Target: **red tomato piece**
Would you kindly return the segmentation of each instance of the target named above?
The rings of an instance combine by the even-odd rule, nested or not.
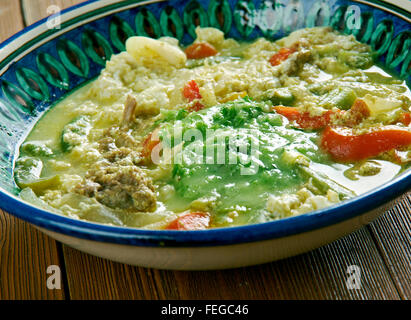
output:
[[[201,42],[203,43],[195,43],[186,48],[185,52],[188,59],[200,59],[208,57],[217,55],[218,51],[210,44],[206,42]]]
[[[370,116],[370,111],[365,101],[361,99],[356,99],[350,110],[354,113],[358,114],[362,119],[366,118]]]
[[[366,103],[366,102],[361,99],[356,99],[350,110],[340,113],[343,117],[343,121],[345,126],[353,127],[357,125],[370,116],[370,111]]]
[[[295,49],[285,48],[281,48],[278,53],[274,54],[270,59],[269,61],[272,66],[277,66],[279,65],[289,57],[292,53],[296,52],[296,50]]]
[[[332,111],[328,111],[323,114],[319,116],[311,116],[308,112],[302,113],[296,108],[294,107],[277,106],[273,108],[276,112],[284,116],[291,121],[296,121],[299,126],[303,129],[309,129],[314,130],[321,129],[327,126],[331,122],[331,117],[334,113]]]
[[[405,126],[409,126],[411,122],[411,113],[407,112],[406,112],[401,115],[399,120],[401,120],[399,121],[405,125]]]
[[[147,162],[152,162],[152,152],[155,147],[161,143],[160,139],[158,135],[158,131],[156,130],[155,130],[147,136],[147,137],[143,142],[143,148],[141,153],[141,157]]]
[[[208,228],[210,224],[210,214],[206,212],[193,212],[191,213],[185,214],[179,217],[170,223],[165,229],[168,230],[204,230]]]
[[[182,92],[183,96],[191,102],[196,99],[201,99],[202,97],[200,93],[199,88],[195,80],[191,80],[185,85]]]
[[[297,108],[293,107],[279,106],[275,106],[274,109],[276,112],[286,117],[288,120],[293,121],[298,119],[301,115],[300,111]]]
[[[316,130],[324,128],[331,122],[331,116],[333,113],[332,111],[328,111],[323,114],[319,116],[312,116],[307,112],[302,114],[302,115],[299,120],[297,118],[297,122],[301,128],[305,129],[309,129]]]
[[[194,104],[187,108],[187,111],[190,112],[197,112],[205,108],[205,106],[201,103],[198,101],[197,100]]]
[[[394,149],[405,147],[411,144],[411,132],[404,130],[393,128],[388,128],[360,135],[354,135],[350,129],[344,128],[335,128],[327,127],[324,131],[321,140],[321,147],[332,156],[335,160],[345,162],[358,161],[377,156],[382,153]]]

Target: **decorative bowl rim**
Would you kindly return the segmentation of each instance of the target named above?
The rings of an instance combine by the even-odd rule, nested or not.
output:
[[[276,239],[303,233],[334,225],[350,219],[357,218],[370,211],[375,210],[395,199],[411,189],[411,170],[408,170],[388,182],[357,197],[327,208],[300,215],[263,223],[232,227],[195,231],[150,230],[128,227],[114,226],[73,219],[65,216],[43,210],[28,203],[4,190],[0,186],[0,205],[3,210],[27,222],[50,231],[84,239],[105,242],[140,246],[163,247],[200,247],[230,245]],[[0,53],[3,48],[39,26],[44,25],[49,18],[45,18],[25,28],[0,44]],[[374,0],[351,0],[356,2],[368,4],[373,3],[390,10],[398,11],[410,19],[410,13],[392,4]],[[113,1],[89,0],[61,11],[62,15],[79,9],[97,2],[111,2]],[[162,1],[133,1],[140,3],[153,3]]]

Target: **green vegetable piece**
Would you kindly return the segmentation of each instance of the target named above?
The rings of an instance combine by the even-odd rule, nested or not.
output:
[[[356,95],[354,91],[350,88],[346,87],[342,87],[340,88],[336,88],[320,98],[319,105],[322,107],[329,109],[336,107],[343,110],[347,110],[350,109],[356,99]]]
[[[313,186],[317,188],[321,193],[325,194],[330,189],[338,193],[341,200],[351,198],[356,195],[354,192],[339,184],[330,178],[326,175],[320,172],[314,170],[310,168],[311,159],[305,155],[301,152],[291,148],[286,147],[282,155],[283,161],[288,165],[293,167],[297,167],[300,173],[307,178],[311,179]]]
[[[15,179],[17,184],[22,188],[28,183],[35,181],[39,179],[43,168],[43,163],[41,160],[31,157],[23,157],[16,160],[15,171]]]
[[[43,157],[49,157],[53,155],[53,151],[48,147],[41,141],[30,141],[25,143],[24,143],[21,148],[21,152],[32,156]]]
[[[186,68],[191,69],[193,69],[204,65],[205,61],[204,60],[206,59],[187,59],[186,64]]]
[[[270,100],[272,101],[273,105],[279,105],[290,106],[294,103],[295,99],[295,98],[288,88],[281,88],[273,90],[272,95],[270,95]]]
[[[266,113],[268,114],[263,114],[258,117],[257,120],[259,124],[263,124],[266,123],[272,126],[282,126],[283,124],[283,119],[280,115],[273,113]]]
[[[312,180],[312,184],[317,188],[324,194],[330,189],[338,193],[340,200],[348,199],[357,195],[351,190],[339,184],[324,174],[320,172],[315,171],[308,167],[309,166],[300,165],[299,168],[302,173]]]
[[[319,83],[314,83],[308,86],[308,90],[312,93],[316,95],[320,95],[320,96],[324,95],[328,93],[333,89],[334,89],[334,85],[331,83],[317,82]]]
[[[340,51],[337,58],[339,62],[345,64],[349,67],[351,68],[362,69],[367,69],[371,67],[373,63],[373,57],[371,53],[360,53],[353,51],[346,51],[342,50],[344,51]]]
[[[40,178],[43,167],[42,161],[38,159],[30,157],[24,157],[17,160],[15,170],[15,179],[20,188],[24,189],[28,187],[37,193],[41,193],[46,189],[57,187],[61,182],[59,174],[51,177]]]
[[[181,120],[185,118],[188,114],[188,111],[184,109],[182,109],[178,111],[176,116],[176,120]]]
[[[85,116],[79,116],[66,125],[63,129],[61,137],[61,147],[64,152],[68,152],[72,150],[76,146],[86,141],[87,136],[91,129],[91,125],[89,117]]]
[[[318,45],[314,47],[316,51],[320,56],[320,57],[329,56],[335,56],[336,52],[338,52],[341,48],[335,43],[329,43],[322,45]]]
[[[170,110],[162,109],[160,112],[160,118],[154,122],[153,126],[151,131],[152,131],[162,123],[166,123],[184,119],[189,113],[188,111],[184,109],[176,110]]]
[[[372,161],[369,161],[357,163],[352,167],[344,171],[344,176],[354,181],[359,180],[359,176],[373,176],[380,173],[381,171],[381,166],[378,162],[374,161],[370,160]]]
[[[403,82],[403,80],[395,78],[396,77],[388,76],[384,75],[377,72],[365,72],[365,75],[373,82],[381,84],[392,85],[400,85],[399,88],[405,88],[401,86]]]
[[[210,65],[214,65],[230,60],[234,61],[237,60],[241,60],[241,57],[223,56],[217,55],[219,56],[214,56],[201,59],[187,59],[186,64],[186,68],[191,69],[192,69],[203,66],[206,64]]]
[[[56,175],[54,176],[45,178],[41,178],[33,181],[23,181],[18,184],[22,188],[31,188],[34,192],[38,193],[42,193],[44,190],[49,189],[55,188],[59,186],[61,182],[60,175]]]
[[[42,209],[56,213],[60,213],[61,215],[61,211],[49,205],[44,201],[39,198],[31,188],[25,188],[20,192],[19,196],[20,198],[29,203]]]

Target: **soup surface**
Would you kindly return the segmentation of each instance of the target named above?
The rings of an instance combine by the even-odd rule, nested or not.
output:
[[[196,28],[197,38],[192,45],[182,48],[174,38],[151,39],[142,37],[131,37],[126,42],[127,51],[113,56],[97,79],[65,98],[44,115],[21,146],[15,169],[15,181],[22,189],[20,196],[25,200],[45,209],[74,218],[115,225],[152,229],[194,230],[266,222],[327,207],[365,192],[386,182],[408,168],[411,159],[410,92],[405,83],[375,65],[373,53],[368,46],[357,42],[353,36],[342,35],[328,28],[303,29],[275,42],[261,38],[251,43],[240,43],[232,39],[226,39],[221,31],[211,28]]]

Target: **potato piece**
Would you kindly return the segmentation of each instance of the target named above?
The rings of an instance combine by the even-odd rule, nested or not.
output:
[[[45,210],[56,213],[62,213],[61,211],[51,206],[36,195],[31,188],[25,188],[20,192],[19,197],[25,201],[42,209]]]
[[[370,115],[372,116],[376,116],[379,114],[388,112],[401,107],[402,106],[402,102],[396,99],[390,98],[384,98],[373,96],[372,97],[370,94],[366,94],[363,99],[366,103],[370,111]]]
[[[205,28],[197,27],[195,30],[197,37],[196,42],[206,42],[214,46],[219,47],[223,44],[224,40],[224,33],[221,31],[215,28],[210,28],[212,27]]]
[[[126,48],[128,53],[135,58],[138,62],[142,62],[144,58],[149,58],[155,60],[153,61],[159,60],[163,62],[178,68],[184,66],[187,59],[185,53],[178,47],[166,42],[145,37],[139,36],[135,36],[129,38],[126,43]]]

